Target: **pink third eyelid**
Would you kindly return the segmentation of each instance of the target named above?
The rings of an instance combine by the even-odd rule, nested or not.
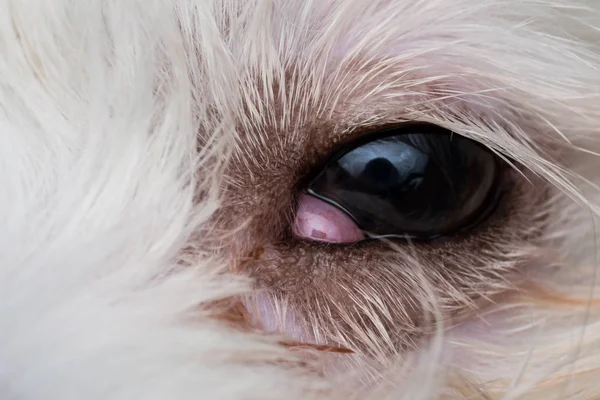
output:
[[[364,239],[365,237],[363,233],[352,219],[342,211],[331,205],[314,197],[304,194],[300,196],[298,208],[294,223],[294,233],[300,238],[321,242],[338,243],[353,243]]]

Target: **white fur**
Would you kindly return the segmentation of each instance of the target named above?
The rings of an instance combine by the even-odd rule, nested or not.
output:
[[[344,376],[319,377],[270,337],[238,333],[216,323],[201,305],[248,290],[248,281],[224,273],[227,263],[209,252],[192,260],[193,267],[179,268],[193,233],[202,237],[208,218],[219,205],[218,180],[240,127],[257,133],[253,139],[260,147],[264,125],[273,125],[296,135],[311,118],[330,118],[341,106],[344,120],[356,125],[418,117],[445,125],[505,153],[549,179],[573,200],[565,198],[552,228],[557,237],[557,251],[572,268],[541,274],[540,280],[574,296],[597,298],[600,294],[590,292],[597,266],[594,218],[600,208],[600,192],[577,177],[600,183],[600,161],[573,148],[600,151],[600,3],[594,0],[326,0],[128,0],[124,1],[4,0],[0,3],[0,352],[0,398],[9,400],[60,399],[141,399],[342,398],[353,394],[358,397],[421,399],[460,397],[444,364],[436,365],[440,353],[461,353],[458,372],[491,396],[506,398],[547,398],[592,399],[600,396],[600,312],[592,303],[559,310],[522,299],[505,307],[520,307],[519,315],[465,344],[464,335],[441,337],[429,351],[423,350],[413,372],[392,365],[384,387],[355,389]],[[530,138],[545,134],[569,150],[571,171],[563,170],[540,156]],[[289,70],[297,70],[296,88],[283,94],[285,104],[299,106],[300,113],[276,113],[272,82],[285,80]],[[455,91],[418,105],[413,99],[427,82],[445,82]],[[537,132],[528,131],[513,120],[519,112],[529,115]],[[344,65],[366,63],[361,78],[348,78]],[[196,136],[210,137],[213,145],[196,154]],[[473,106],[471,114],[445,104],[454,99]],[[198,205],[193,199],[199,188],[209,193]],[[409,84],[402,71],[414,73]],[[344,106],[349,99],[361,109]]]

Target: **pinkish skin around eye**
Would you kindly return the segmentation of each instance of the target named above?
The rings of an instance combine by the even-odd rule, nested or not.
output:
[[[297,237],[314,241],[333,243],[354,243],[364,239],[364,234],[350,217],[342,211],[327,203],[314,197],[303,194],[300,198],[293,229]]]

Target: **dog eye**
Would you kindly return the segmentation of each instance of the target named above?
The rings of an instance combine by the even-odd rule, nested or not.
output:
[[[309,185],[308,194],[340,210],[352,219],[358,228],[369,237],[407,237],[417,239],[426,239],[449,234],[471,227],[481,221],[496,203],[500,168],[499,160],[495,154],[478,143],[437,126],[426,124],[415,124],[388,129],[380,132],[374,140],[357,144],[333,157]]]

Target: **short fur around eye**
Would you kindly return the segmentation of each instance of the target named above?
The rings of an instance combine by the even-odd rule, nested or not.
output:
[[[269,186],[267,182],[254,182],[250,185],[237,187],[226,197],[233,200],[240,198],[273,204],[279,200],[284,204],[279,207],[249,206],[240,209],[238,201],[232,208],[224,208],[224,219],[230,219],[232,226],[245,217],[250,221],[238,234],[249,239],[245,244],[247,251],[253,254],[260,248],[259,256],[250,257],[241,264],[241,270],[256,279],[260,291],[258,304],[250,303],[250,309],[261,318],[273,319],[261,312],[264,302],[283,303],[286,310],[293,310],[294,317],[278,316],[282,323],[275,328],[292,335],[294,339],[348,348],[363,352],[383,363],[391,356],[408,349],[413,349],[436,328],[432,321],[438,318],[451,325],[461,320],[467,310],[489,304],[496,295],[515,289],[533,265],[539,264],[542,255],[535,251],[549,216],[539,210],[547,210],[547,184],[527,172],[511,170],[499,182],[506,193],[500,205],[488,219],[471,230],[423,242],[387,239],[344,245],[322,244],[295,239],[284,227],[290,210],[284,207],[290,198],[284,194],[294,188],[281,185]],[[531,247],[531,251],[520,253],[514,252],[526,243]],[[429,299],[425,288],[436,295]],[[251,214],[252,209],[261,213]],[[276,158],[276,153],[267,157]]]
[[[598,399],[600,374],[596,228],[599,209],[600,91],[600,5],[591,0],[331,0],[321,1],[205,0],[134,0],[125,2],[7,1],[0,8],[0,132],[0,342],[0,398],[7,399],[306,399]],[[289,229],[298,198],[309,177],[336,149],[380,127],[412,121],[436,124],[480,143],[515,165],[502,180],[507,192],[496,212],[474,230],[430,242],[371,241],[342,247],[296,240]]]

